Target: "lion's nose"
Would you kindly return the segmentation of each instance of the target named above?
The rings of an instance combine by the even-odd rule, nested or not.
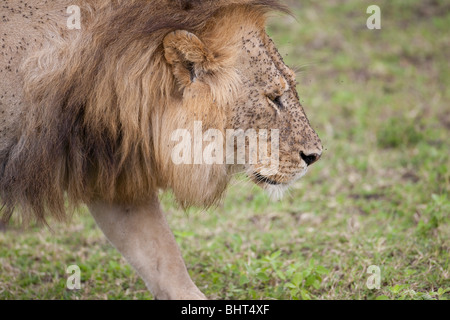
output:
[[[309,166],[320,159],[321,155],[321,154],[316,153],[306,154],[302,151],[300,153],[301,158],[304,160],[307,165],[308,166]]]

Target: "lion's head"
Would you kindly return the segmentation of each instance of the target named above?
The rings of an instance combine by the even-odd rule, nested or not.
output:
[[[17,142],[10,152],[10,158],[5,167],[0,188],[2,199],[10,209],[6,211],[8,216],[14,206],[21,205],[24,213],[32,213],[41,220],[46,212],[64,213],[64,191],[71,203],[89,202],[99,198],[113,202],[128,203],[145,202],[157,189],[171,188],[182,205],[210,205],[220,198],[232,174],[243,169],[253,181],[264,188],[279,190],[301,177],[309,166],[320,157],[322,149],[320,140],[310,125],[299,101],[294,73],[285,64],[265,30],[266,16],[272,9],[286,11],[276,0],[181,1],[93,1],[91,7],[81,5],[86,18],[81,31],[55,36],[47,47],[31,55],[23,65],[27,111]],[[267,152],[255,162],[249,163],[251,148],[246,150],[244,164],[228,162],[226,151],[222,155],[223,163],[195,162],[195,151],[205,152],[205,146],[199,148],[193,142],[192,163],[175,164],[172,155],[179,141],[173,140],[174,132],[182,128],[195,135],[195,126],[200,122],[202,134],[214,128],[226,138],[228,130],[234,129],[233,142],[250,130],[268,133]],[[276,144],[270,133],[279,130]],[[275,168],[272,161],[275,147],[277,151]],[[223,143],[224,149],[230,151],[227,138]],[[244,138],[245,145],[249,146],[249,138]]]
[[[176,180],[182,179],[182,186],[173,180],[172,185],[183,200],[194,203],[214,200],[221,190],[231,171],[243,169],[252,181],[276,195],[303,175],[309,165],[318,160],[322,152],[320,139],[311,127],[300,103],[296,88],[295,73],[285,65],[273,42],[265,32],[266,13],[268,8],[257,5],[231,5],[220,9],[199,29],[192,32],[185,30],[174,31],[165,36],[163,43],[166,61],[171,65],[171,70],[176,81],[174,97],[178,94],[177,102],[170,105],[178,110],[169,116],[178,118],[177,128],[189,127],[190,138],[195,135],[192,125],[195,120],[202,121],[204,133],[213,128],[218,128],[223,134],[224,152],[220,153],[221,161],[229,166],[210,165],[209,171],[199,166],[198,171],[192,169],[195,162],[195,147],[193,143],[187,163],[176,167],[171,166],[171,173],[177,172]],[[254,133],[258,139],[262,130],[267,134],[267,152],[264,157],[259,157],[259,139],[256,145],[256,161],[251,161],[250,135]],[[239,166],[238,156],[227,158],[227,144],[239,141],[237,135],[248,139],[241,140],[245,145],[244,165]],[[175,145],[165,140],[163,144],[170,146],[164,153],[165,159],[170,159],[169,152]],[[271,134],[274,129],[278,130],[278,143],[273,143]],[[271,146],[277,146],[277,156],[272,158]],[[170,127],[164,137],[169,138],[174,127]],[[201,153],[199,160],[207,152],[205,148],[197,150]],[[231,136],[227,133],[229,129],[234,129],[237,134]],[[203,181],[212,181],[203,186],[198,180],[200,176]],[[217,139],[206,136],[207,142]],[[236,145],[234,151],[238,152]]]

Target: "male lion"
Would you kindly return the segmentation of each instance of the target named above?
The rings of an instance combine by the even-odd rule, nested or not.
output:
[[[0,115],[0,196],[4,219],[8,220],[16,209],[25,223],[34,220],[43,224],[48,213],[61,220],[67,216],[66,199],[71,209],[86,203],[101,230],[137,271],[157,299],[200,299],[205,298],[191,280],[173,236],[161,211],[157,196],[158,190],[172,189],[181,206],[214,204],[221,196],[232,174],[238,170],[244,170],[251,180],[266,190],[279,191],[301,177],[322,152],[321,142],[307,120],[297,95],[295,75],[284,63],[265,31],[266,15],[273,10],[288,11],[275,0],[218,0],[214,1],[184,0],[59,0],[4,1],[0,10]],[[203,130],[214,128],[225,134],[226,129],[279,130],[278,170],[269,170],[265,161],[242,164],[216,163],[173,164],[171,153],[175,143],[170,136],[179,128],[192,129],[194,121],[202,121]],[[81,29],[71,30],[67,24],[69,5],[78,5],[81,10]]]

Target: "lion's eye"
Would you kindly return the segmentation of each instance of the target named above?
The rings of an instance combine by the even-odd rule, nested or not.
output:
[[[270,96],[268,97],[270,101],[276,105],[280,110],[284,108],[284,106],[281,100],[281,96]]]

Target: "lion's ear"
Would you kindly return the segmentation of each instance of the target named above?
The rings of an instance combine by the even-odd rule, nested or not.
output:
[[[208,71],[214,63],[214,56],[197,36],[185,30],[178,30],[168,34],[163,40],[165,60],[172,65],[174,74],[175,76],[182,86],[186,86],[195,81],[195,79],[203,73]]]

